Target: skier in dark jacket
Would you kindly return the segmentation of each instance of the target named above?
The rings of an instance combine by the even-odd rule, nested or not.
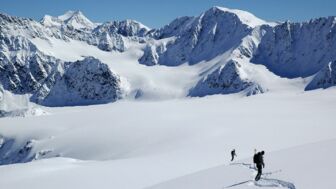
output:
[[[237,156],[234,148],[231,152],[231,157],[232,157],[231,161],[233,161],[235,156]]]
[[[265,166],[263,158],[263,155],[266,153],[263,151],[256,153],[253,158],[253,160],[256,165],[258,172],[258,173],[255,178],[255,181],[257,181],[261,178],[262,172],[262,168],[266,167]]]

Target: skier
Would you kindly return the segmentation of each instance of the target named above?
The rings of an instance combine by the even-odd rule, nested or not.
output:
[[[266,153],[263,151],[256,153],[253,158],[253,161],[256,165],[258,172],[255,178],[255,181],[257,181],[261,178],[262,172],[262,168],[266,167],[265,166],[263,158],[263,155]]]
[[[232,157],[231,161],[233,161],[235,156],[237,156],[234,148],[231,152],[231,157]]]

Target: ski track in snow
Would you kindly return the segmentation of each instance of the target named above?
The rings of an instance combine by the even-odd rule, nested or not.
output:
[[[249,180],[241,182],[225,187],[223,188],[231,188],[245,184],[250,185],[254,185],[260,187],[268,187],[281,188],[296,189],[295,185],[293,183],[277,179],[271,178],[267,178],[267,176],[273,175],[273,174],[281,172],[283,170],[275,170],[277,171],[268,172],[261,174],[264,176],[257,182],[253,180]],[[252,164],[246,163],[232,163],[229,165],[238,165],[246,167],[254,171],[258,171],[257,170]]]

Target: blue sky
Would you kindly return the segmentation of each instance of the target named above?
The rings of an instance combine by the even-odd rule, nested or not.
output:
[[[28,0],[0,0],[0,11],[12,15],[32,18],[38,20],[46,14],[54,16],[60,15],[69,10],[80,10],[91,20],[97,22],[101,22],[113,20],[134,19],[150,27],[155,28],[160,27],[168,23],[178,16],[191,16],[198,15],[211,7],[216,5],[231,8],[246,10],[265,20],[272,21],[282,21],[286,20],[297,21],[301,21],[323,16],[336,16],[336,0]]]

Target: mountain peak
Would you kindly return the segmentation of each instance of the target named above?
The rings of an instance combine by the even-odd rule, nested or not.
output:
[[[58,27],[65,26],[63,25],[69,26],[75,29],[87,29],[91,30],[96,27],[96,24],[92,22],[86,17],[84,15],[80,10],[75,11],[70,10],[68,11],[62,15],[55,17],[49,15],[45,15],[40,22],[45,26],[50,27]]]
[[[134,25],[132,24],[139,26],[137,27],[143,28],[147,30],[150,30],[150,28],[142,23],[136,20],[128,19],[124,20],[119,22],[123,22],[128,25]]]
[[[77,10],[76,11],[70,10],[64,13],[64,14],[57,17],[59,19],[63,21],[65,21],[75,16],[81,17],[85,17],[86,18],[81,11]]]
[[[79,10],[75,11],[69,10],[64,14],[60,16],[57,17],[60,21],[65,23],[66,25],[71,26],[76,29],[92,29],[97,25],[92,22],[80,11]]]
[[[205,12],[205,14],[212,14],[217,12],[221,12],[231,14],[233,14],[237,16],[243,24],[247,25],[253,28],[257,26],[268,24],[267,22],[257,17],[251,13],[244,11],[236,9],[231,9],[223,7],[218,6],[214,6]]]

